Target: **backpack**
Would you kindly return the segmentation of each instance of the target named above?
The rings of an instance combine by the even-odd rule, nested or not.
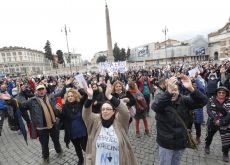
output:
[[[143,95],[139,90],[138,92],[134,93],[133,94],[134,97],[136,101],[135,107],[137,112],[145,111],[147,108],[147,104],[145,99]]]

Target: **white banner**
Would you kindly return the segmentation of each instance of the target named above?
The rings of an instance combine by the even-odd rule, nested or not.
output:
[[[102,73],[106,73],[104,72],[111,73],[115,73],[113,72],[119,73],[117,72],[123,73],[127,71],[126,65],[126,61],[123,61],[119,62],[103,62],[99,64],[99,72]]]

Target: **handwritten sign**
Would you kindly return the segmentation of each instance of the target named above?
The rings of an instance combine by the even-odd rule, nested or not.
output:
[[[84,84],[88,84],[87,83],[83,75],[84,74],[79,74],[75,76],[75,78],[78,82],[80,87],[83,88],[84,88]]]
[[[99,72],[102,73],[109,72],[107,73],[112,73],[116,72],[119,73],[117,72],[123,73],[127,71],[126,65],[126,61],[123,61],[119,62],[106,62],[100,63],[99,68]]]

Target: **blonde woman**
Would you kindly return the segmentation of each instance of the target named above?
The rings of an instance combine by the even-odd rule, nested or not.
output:
[[[63,107],[61,111],[60,118],[64,125],[65,134],[64,139],[65,142],[68,149],[69,145],[70,141],[71,141],[75,148],[76,153],[79,159],[78,164],[79,165],[83,165],[84,161],[82,149],[84,151],[86,150],[87,138],[87,130],[84,122],[82,118],[82,114],[83,102],[81,99],[81,95],[78,91],[74,89],[70,89],[65,95],[64,99],[64,103]]]

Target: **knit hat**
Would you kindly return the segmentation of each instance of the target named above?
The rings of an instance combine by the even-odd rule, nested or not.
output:
[[[224,86],[220,86],[216,89],[216,93],[221,90],[227,91],[226,92],[226,96],[229,96],[229,90]]]

